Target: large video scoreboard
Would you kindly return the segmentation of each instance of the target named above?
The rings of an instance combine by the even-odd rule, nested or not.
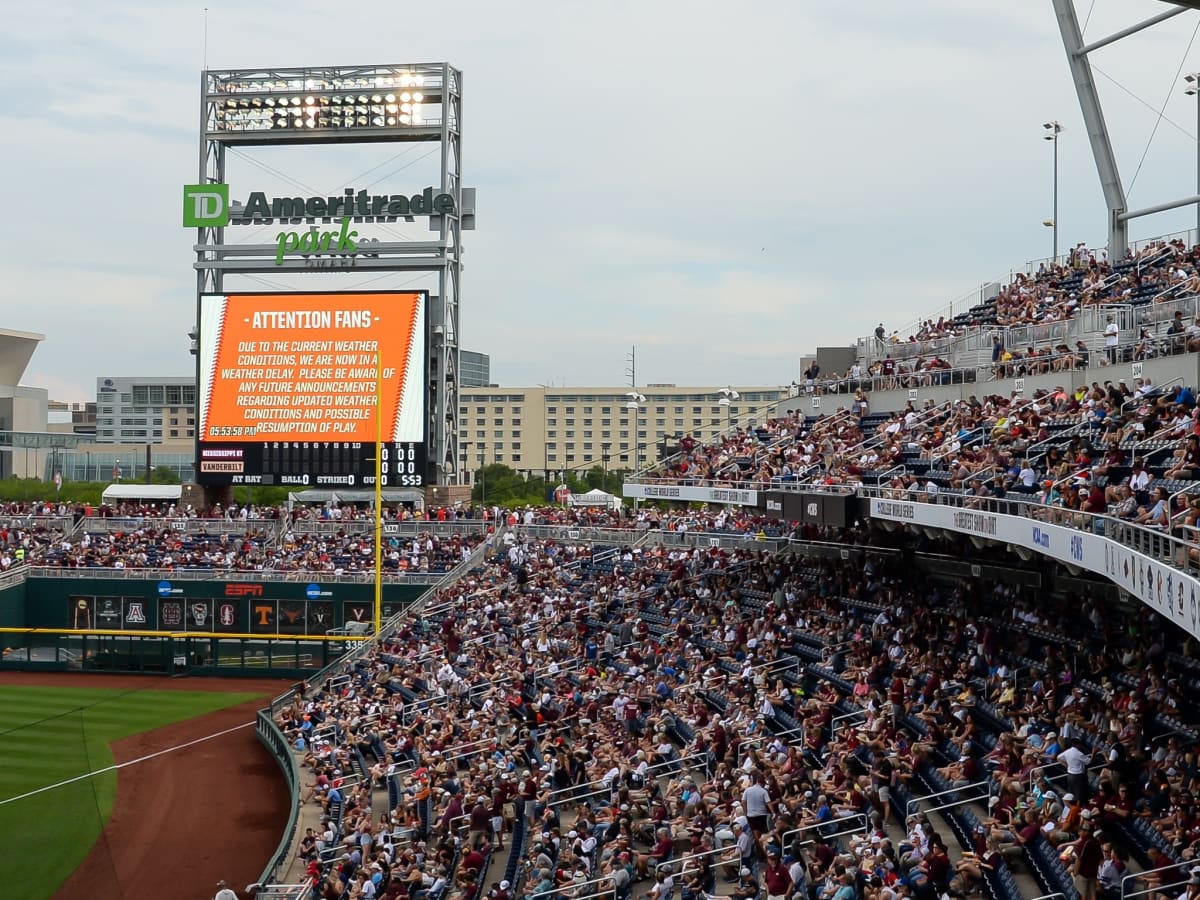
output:
[[[198,371],[197,480],[206,485],[257,484],[308,486],[374,487],[376,434],[383,440],[383,486],[418,487],[424,484],[426,453],[424,376],[426,368],[426,292],[361,292],[357,293],[299,293],[203,295],[200,301]]]

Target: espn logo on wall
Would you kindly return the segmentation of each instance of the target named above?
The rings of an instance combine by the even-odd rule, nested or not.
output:
[[[224,593],[226,597],[262,597],[264,593],[264,588],[262,584],[244,583],[226,584]]]
[[[239,461],[206,461],[202,460],[200,464],[200,472],[228,473],[242,473],[244,470],[244,463]]]

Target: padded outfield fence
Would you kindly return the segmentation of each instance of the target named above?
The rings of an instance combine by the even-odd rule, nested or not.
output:
[[[206,633],[181,633],[23,628],[0,628],[0,670],[108,672],[128,672],[150,674],[307,678],[342,658],[346,653],[363,643],[363,639],[340,635],[309,636]]]

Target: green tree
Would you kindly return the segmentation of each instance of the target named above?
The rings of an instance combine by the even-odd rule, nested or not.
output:
[[[547,490],[544,479],[528,477],[503,464],[493,463],[473,473],[474,481],[471,500],[489,505],[508,506],[539,504],[545,502]]]
[[[173,468],[167,466],[161,465],[156,467],[151,471],[150,480],[151,484],[164,485],[173,485],[180,484],[181,480]]]

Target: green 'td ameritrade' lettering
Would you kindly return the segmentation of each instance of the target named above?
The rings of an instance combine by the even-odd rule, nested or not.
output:
[[[454,197],[447,193],[435,194],[430,186],[421,193],[410,196],[400,195],[371,195],[365,190],[345,189],[343,196],[317,197],[275,197],[268,201],[264,192],[251,192],[238,220],[243,221],[276,218],[356,217],[379,216],[451,215],[455,213]]]
[[[356,253],[358,249],[356,230],[349,230],[350,217],[342,217],[340,232],[321,232],[314,226],[304,233],[282,231],[276,236],[277,244],[276,263],[281,266],[286,253],[296,253],[305,256],[321,253],[339,253],[349,255]]]

